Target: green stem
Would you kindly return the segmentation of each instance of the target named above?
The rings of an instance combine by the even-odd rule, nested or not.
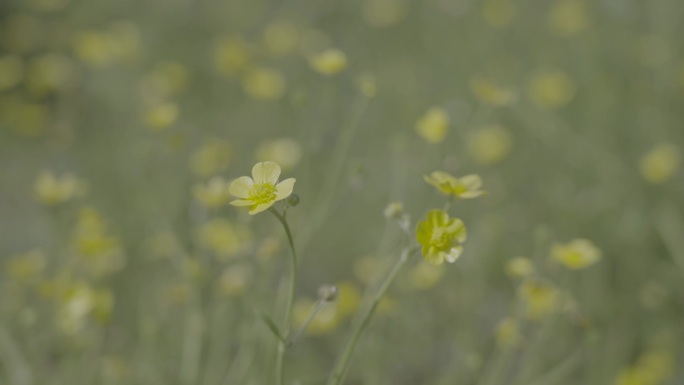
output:
[[[379,303],[394,280],[401,268],[406,262],[410,255],[414,254],[419,249],[415,248],[407,248],[402,251],[400,256],[392,267],[382,283],[373,297],[370,305],[358,320],[344,349],[340,357],[336,363],[326,385],[340,385],[343,381],[351,359],[358,341],[370,322]]]
[[[287,221],[285,214],[281,214],[275,209],[272,206],[269,210],[278,220],[282,225],[285,231],[291,251],[291,256],[290,263],[291,269],[290,282],[283,324],[281,331],[286,339],[289,335],[289,327],[290,317],[294,301],[297,277],[297,266],[298,262],[297,255],[291,230]],[[287,347],[285,341],[279,341],[278,346],[276,360],[276,385],[282,385],[284,382],[284,356]]]

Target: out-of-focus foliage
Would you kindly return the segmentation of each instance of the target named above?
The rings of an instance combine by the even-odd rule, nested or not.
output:
[[[282,1],[260,0],[6,0],[0,8],[0,385],[146,384],[269,384],[276,342],[257,314],[279,314],[286,296],[282,278],[288,262],[286,241],[275,219],[229,206],[229,184],[263,160],[280,163],[284,179],[294,177],[300,204],[288,211],[300,256],[299,287],[291,322],[296,327],[307,320],[322,284],[337,284],[339,298],[323,307],[286,358],[286,378],[303,385],[324,383],[368,288],[374,288],[398,253],[404,235],[394,220],[415,228],[429,210],[444,207],[441,181],[422,181],[438,169],[447,175],[481,174],[487,194],[476,201],[454,200],[450,214],[467,222],[468,240],[455,264],[432,266],[417,256],[401,271],[357,348],[347,384],[476,384],[651,385],[684,383],[681,348],[684,344],[684,185],[682,169],[684,140],[684,4],[679,0],[376,0]]]

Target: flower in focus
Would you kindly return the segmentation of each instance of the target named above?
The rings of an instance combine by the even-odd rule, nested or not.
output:
[[[64,203],[84,194],[85,186],[84,182],[72,174],[67,174],[61,177],[56,176],[50,172],[42,172],[38,177],[35,183],[35,191],[38,201],[47,205],[56,205]]]
[[[505,269],[508,276],[515,278],[525,278],[529,277],[533,273],[535,269],[532,263],[529,258],[523,257],[517,257],[513,258],[507,263]]]
[[[462,244],[466,239],[466,229],[464,223],[459,218],[450,218],[448,214],[442,210],[431,210],[427,215],[426,220],[419,222],[417,226],[416,238],[422,247],[422,254],[425,260],[436,265],[442,264],[445,260],[450,263],[455,262],[461,254],[463,250]]]
[[[569,269],[578,270],[583,269],[592,265],[599,261],[601,257],[601,251],[591,242],[585,239],[577,239],[565,244],[557,244],[553,246],[551,253],[551,257],[556,261],[562,264]]]
[[[441,193],[463,199],[471,199],[479,197],[487,193],[481,190],[482,182],[480,175],[472,174],[457,178],[443,171],[434,171],[428,176],[424,176],[424,180],[438,189]]]
[[[477,129],[468,139],[468,150],[470,154],[477,163],[484,165],[492,165],[498,163],[505,158],[510,153],[512,146],[512,138],[508,131],[502,127],[497,125]]]
[[[295,182],[295,178],[289,178],[278,183],[278,179],[281,172],[280,166],[276,163],[268,161],[257,163],[252,170],[252,178],[245,176],[238,178],[231,183],[229,187],[230,194],[241,199],[230,202],[231,205],[238,206],[250,206],[249,214],[253,215],[268,209],[276,202],[284,199],[291,195]]]
[[[422,116],[417,120],[415,127],[417,133],[427,142],[432,144],[441,142],[445,139],[449,125],[449,117],[447,113],[444,109],[437,107],[432,107]]]
[[[652,149],[641,158],[639,166],[642,177],[647,181],[653,184],[659,184],[664,183],[672,179],[679,167],[681,160],[681,153],[679,149],[673,145],[667,143],[658,145]]]
[[[309,63],[313,69],[322,74],[328,76],[337,74],[346,68],[347,64],[347,56],[340,50],[331,48],[323,51],[309,58]]]
[[[217,208],[226,205],[229,199],[228,186],[222,177],[214,177],[205,184],[197,184],[193,189],[193,194],[196,200],[197,200],[203,205],[208,208]]]

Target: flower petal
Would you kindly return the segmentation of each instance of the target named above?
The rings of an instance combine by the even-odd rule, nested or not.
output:
[[[296,180],[293,178],[289,178],[282,181],[276,185],[276,196],[275,201],[279,201],[286,198],[292,194],[293,188]]]
[[[452,248],[446,256],[445,258],[447,262],[452,263],[453,263],[459,258],[463,251],[463,247],[459,245]]]
[[[460,182],[466,186],[468,190],[472,191],[475,190],[479,190],[482,186],[482,180],[480,176],[476,174],[470,174],[472,175],[467,175],[460,178],[459,177]]]
[[[427,213],[427,217],[428,221],[432,224],[433,227],[439,227],[443,225],[448,221],[449,217],[447,213],[442,210],[437,209],[433,210],[432,210]]]
[[[249,212],[250,215],[254,215],[261,212],[265,211],[273,205],[275,201],[273,201],[266,203],[262,203],[252,207]]]
[[[239,200],[235,200],[230,202],[230,205],[241,207],[242,206],[250,206],[254,205],[254,202],[250,200],[245,200],[241,199]]]
[[[250,177],[244,176],[238,178],[231,182],[229,189],[229,193],[233,196],[240,198],[248,198],[250,190],[255,182]]]
[[[422,249],[422,253],[425,260],[431,264],[436,265],[441,265],[444,261],[444,253],[438,251],[433,247],[425,247],[425,245]]]
[[[255,183],[261,183],[265,182],[274,185],[276,184],[281,172],[281,168],[277,163],[269,161],[257,163],[253,168],[251,173]]]

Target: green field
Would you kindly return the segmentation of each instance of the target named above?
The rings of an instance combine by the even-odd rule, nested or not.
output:
[[[684,70],[684,1],[672,0],[8,0],[0,4],[0,385],[675,385],[684,384]]]

